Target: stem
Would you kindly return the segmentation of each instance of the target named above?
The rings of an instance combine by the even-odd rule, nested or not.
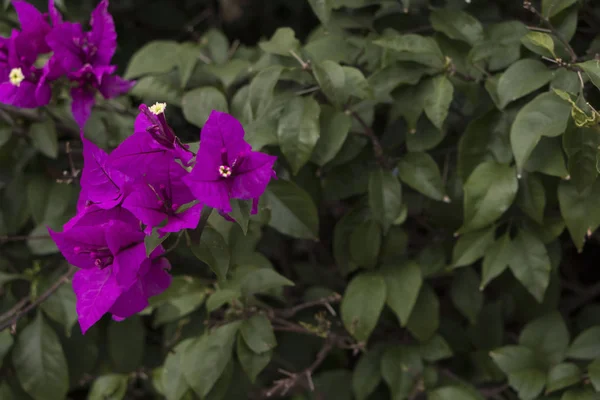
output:
[[[34,300],[29,297],[21,300],[16,304],[22,306],[18,308],[14,307],[5,314],[0,317],[0,321],[4,321],[0,325],[0,332],[9,327],[10,327],[14,330],[18,320],[32,310],[42,303],[60,288],[64,283],[68,282],[71,277],[76,271],[76,267],[70,266],[67,272],[64,274],[55,282],[47,290]],[[23,307],[27,302],[31,302],[28,306]]]
[[[564,46],[569,53],[571,58],[571,62],[577,62],[577,56],[573,48],[560,32],[553,26],[549,19],[545,17],[534,7],[530,1],[525,1],[522,6],[534,14],[548,27],[550,32],[557,37],[557,38]]]
[[[366,136],[368,136],[372,143],[373,148],[373,152],[378,164],[385,169],[390,169],[390,165],[385,157],[383,149],[380,142],[378,138],[373,131],[357,112],[352,110],[347,110],[350,114],[363,128]]]

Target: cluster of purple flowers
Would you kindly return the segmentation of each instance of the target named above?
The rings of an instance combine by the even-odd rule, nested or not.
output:
[[[102,0],[92,13],[90,24],[92,29],[87,33],[79,23],[64,22],[60,14],[55,7],[54,0],[49,0],[48,14],[43,14],[32,5],[22,1],[12,1],[21,25],[21,31],[14,29],[9,38],[0,38],[0,102],[23,108],[35,108],[48,104],[52,95],[50,83],[64,77],[70,82],[73,116],[82,129],[90,115],[98,91],[104,98],[113,98],[130,90],[135,82],[125,80],[114,74],[117,66],[109,65],[116,49],[116,33],[113,18],[108,12],[108,0]],[[48,59],[43,66],[39,66],[39,60]]]
[[[67,261],[80,268],[74,276],[73,286],[77,299],[77,312],[83,333],[106,313],[111,313],[116,320],[125,319],[148,306],[148,298],[164,291],[170,285],[169,262],[162,256],[166,250],[160,245],[148,256],[144,242],[145,237],[155,231],[160,235],[197,227],[204,206],[216,209],[225,216],[232,211],[230,203],[232,199],[252,201],[252,213],[256,213],[259,199],[275,174],[273,168],[276,157],[253,151],[245,141],[243,127],[235,118],[225,113],[213,111],[201,132],[201,144],[197,154],[193,153],[186,144],[182,144],[165,120],[165,103],[158,103],[150,107],[142,104],[135,124],[134,133],[109,154],[83,138],[84,165],[81,177],[81,188],[77,214],[64,227],[63,232],[48,231]]]

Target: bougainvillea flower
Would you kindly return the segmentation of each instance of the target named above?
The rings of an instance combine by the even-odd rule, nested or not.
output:
[[[4,75],[0,77],[0,102],[2,103],[24,108],[35,108],[45,105],[50,101],[51,93],[51,89],[47,81],[42,79],[43,70],[34,66],[38,56],[36,49],[29,45],[29,37],[20,32],[13,30],[9,41],[2,44],[7,45],[8,49],[6,53],[6,63],[0,70]]]
[[[72,112],[75,120],[81,129],[83,128],[90,115],[95,102],[96,93],[100,92],[105,99],[114,98],[129,91],[136,82],[124,80],[120,77],[113,74],[117,66],[111,66],[93,67],[89,64],[85,64],[81,69],[67,74],[68,78],[75,84],[71,90],[72,104]]]
[[[146,260],[142,265],[139,272],[139,279],[126,291],[121,294],[110,308],[109,311],[113,315],[113,319],[119,321],[129,317],[141,311],[147,307],[149,298],[160,294],[170,286],[171,280],[171,276],[167,271],[171,270],[171,265],[166,258],[159,258],[152,260]]]
[[[168,155],[164,155],[162,159],[151,168],[133,187],[122,206],[127,209],[144,223],[151,230],[167,220],[166,224],[159,229],[159,233],[176,232],[185,229],[193,229],[197,227],[200,217],[202,208],[202,204],[195,204],[181,212],[177,212],[180,207],[193,202],[195,197],[181,179],[189,173]]]
[[[27,46],[33,51],[38,54],[49,53],[51,50],[46,41],[46,35],[50,32],[51,28],[46,15],[42,14],[36,7],[24,1],[13,1],[12,3],[18,17],[21,27],[21,33],[28,38]]]
[[[46,40],[56,57],[60,60],[65,71],[70,72],[80,71],[85,65],[96,67],[109,65],[116,49],[116,32],[112,16],[108,12],[108,0],[102,0],[93,12],[90,23],[91,27],[91,32],[84,32],[82,25],[78,23],[64,22],[57,24],[47,36]],[[59,19],[60,15],[54,10],[49,14],[54,15],[53,19]]]
[[[111,167],[108,162],[108,154],[99,148],[93,143],[83,137],[83,150],[84,164],[80,181],[81,187],[80,197],[84,196],[79,202],[88,201],[103,209],[109,209],[118,205],[124,200],[127,190],[129,178],[118,170]]]
[[[186,166],[194,156],[186,144],[182,144],[166,121],[164,113],[166,107],[166,103],[158,103],[150,107],[143,104],[139,106],[140,112],[136,119],[134,127],[134,134],[121,143],[110,155],[111,164],[131,177],[139,177],[163,159],[164,154],[168,154],[172,157],[180,159]]]
[[[49,233],[68,262],[80,268],[73,280],[73,287],[77,296],[77,310],[81,327],[84,332],[109,310],[121,295],[127,292],[138,283],[141,275],[147,273],[147,267],[145,263],[148,259],[144,242],[144,234],[138,225],[132,224],[116,219],[112,219],[102,224],[96,225],[90,224],[96,216],[81,219],[68,229],[62,232],[55,232],[49,229]],[[154,258],[165,252],[160,245],[149,257]]]
[[[251,147],[244,139],[244,131],[242,125],[231,115],[213,110],[201,131],[201,142],[194,167],[190,174],[183,179],[197,199],[202,203],[226,213],[231,212],[230,199],[253,200],[253,213],[255,213],[258,199],[264,192],[269,182],[275,175],[273,166],[277,158],[260,152],[251,151]]]

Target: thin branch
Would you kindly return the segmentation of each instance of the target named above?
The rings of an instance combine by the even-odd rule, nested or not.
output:
[[[375,134],[371,128],[362,118],[357,112],[352,110],[347,110],[350,114],[363,128],[366,136],[368,136],[372,143],[374,156],[380,166],[386,169],[390,169],[390,166],[384,154],[383,148],[378,138]]]
[[[299,312],[308,308],[319,306],[325,306],[332,315],[336,316],[335,311],[331,308],[331,304],[340,302],[342,297],[336,293],[335,294],[313,301],[300,304],[291,308],[280,310],[275,310],[275,314],[280,317],[285,318],[290,318]]]
[[[530,1],[524,1],[523,7],[528,10],[534,14],[549,28],[550,32],[558,38],[558,39],[564,46],[569,53],[571,58],[571,62],[576,63],[578,58],[577,55],[572,47],[569,43],[564,37],[552,24],[548,18],[544,16],[534,7]]]
[[[56,281],[43,293],[35,299],[27,298],[25,303],[30,302],[27,306],[8,312],[12,315],[3,315],[0,320],[4,321],[0,324],[0,332],[9,327],[10,327],[14,330],[18,320],[42,303],[58,290],[64,283],[69,282],[70,279],[75,272],[77,268],[73,266],[70,266],[67,272],[64,274]]]

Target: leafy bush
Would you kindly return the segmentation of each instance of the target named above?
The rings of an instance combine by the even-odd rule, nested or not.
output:
[[[596,399],[600,390],[600,288],[597,267],[600,183],[597,164],[600,145],[600,56],[600,4],[587,0],[496,1],[324,0],[262,2],[220,1],[219,13],[212,2],[131,1],[111,4],[120,39],[115,58],[125,79],[137,81],[128,94],[116,98],[101,91],[88,119],[78,116],[78,93],[69,90],[83,78],[68,71],[51,83],[52,100],[0,105],[0,399],[264,399],[268,398],[358,400]],[[78,123],[89,143],[110,152],[134,133],[139,104],[167,103],[166,120],[191,151],[202,154],[198,136],[214,110],[230,114],[243,124],[246,140],[255,151],[277,156],[276,179],[270,182],[253,215],[249,202],[234,202],[232,211],[213,212],[205,206],[198,227],[161,236],[151,227],[144,239],[146,254],[163,247],[171,266],[172,284],[138,314],[117,322],[106,317],[87,330],[70,281],[74,272],[48,234],[48,228],[58,232],[75,213],[89,162],[102,150],[84,151]],[[315,14],[294,28],[279,27],[256,44],[248,43],[249,30],[236,39],[231,32],[241,32],[227,18],[261,8],[286,7],[295,16]],[[67,1],[65,19],[88,20],[94,4]],[[9,37],[12,28],[26,30],[9,8],[0,21],[0,32]],[[0,92],[27,79],[9,68]],[[126,169],[138,171],[146,166],[131,162]],[[0,72],[6,63],[0,46]],[[29,64],[38,69],[48,58]]]

